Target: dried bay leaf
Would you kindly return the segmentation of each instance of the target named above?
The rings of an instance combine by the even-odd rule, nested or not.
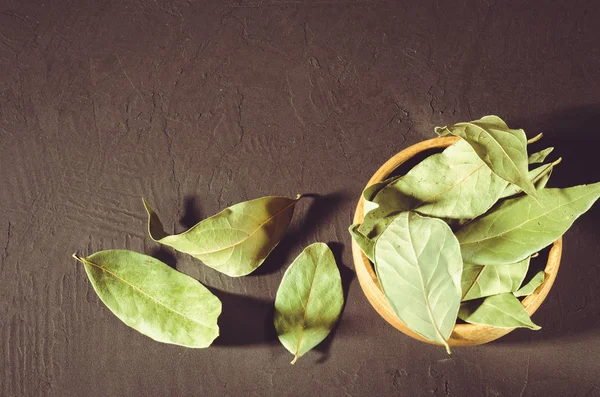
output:
[[[396,177],[387,178],[386,180],[379,182],[373,184],[364,189],[362,196],[364,201],[364,212],[365,214],[377,208],[378,204],[373,202],[373,200],[378,193],[386,186],[391,183],[399,179],[402,176],[394,176]]]
[[[155,258],[127,250],[108,250],[98,252],[86,258],[72,255],[83,264],[94,289],[105,305],[123,322],[143,334],[157,341],[195,348],[207,348],[219,334],[217,320],[221,312],[221,302],[206,288],[196,280],[173,269]]]
[[[529,267],[530,257],[516,263],[504,265],[488,266],[484,266],[464,263],[461,280],[462,294],[462,301],[471,300],[503,293],[516,291],[522,283],[527,273]]]
[[[478,120],[459,123],[446,127],[436,127],[435,132],[442,136],[450,134],[461,137],[470,144],[478,155],[491,169],[497,175],[505,180],[518,186],[527,194],[537,198],[536,189],[528,177],[527,137],[522,129],[510,129],[503,120],[496,116],[485,116]]]
[[[436,217],[453,219],[474,218],[486,212],[498,199],[508,184],[505,180],[494,174],[466,141],[461,139],[447,148],[441,153],[431,155],[411,169],[406,175],[388,184],[377,193],[373,200],[384,212],[414,211],[424,215]]]
[[[200,222],[185,232],[175,235],[169,235],[165,233],[163,226],[157,215],[147,202],[143,200],[148,216],[148,231],[153,240],[199,259],[208,266],[223,273],[234,277],[247,275],[260,266],[269,254],[277,245],[283,237],[293,216],[294,208],[300,196],[295,199],[276,196],[268,196],[236,204]]]
[[[440,219],[424,217],[412,212],[404,212],[395,217],[378,239],[375,245],[375,261],[380,284],[393,310],[410,329],[427,339],[445,346],[450,351],[447,341],[453,329],[460,303],[461,295],[460,281],[462,269],[462,262],[459,245],[449,226]]]
[[[535,185],[537,190],[539,190],[545,188],[548,182],[553,170],[554,165],[558,164],[561,160],[561,158],[559,158],[556,162],[551,164],[552,166],[549,170],[541,174],[533,181]]]
[[[324,340],[333,328],[339,317],[343,306],[343,293],[340,274],[332,252],[325,243],[314,243],[303,250],[285,272],[276,295],[275,306],[274,324],[280,341],[286,349],[294,355],[293,364],[300,357]]]
[[[475,263],[483,265],[500,265],[518,262],[549,245],[565,233],[575,220],[582,214],[587,211],[600,196],[600,182],[592,184],[577,186],[563,189],[551,188],[545,188],[538,191],[539,198],[537,202],[530,196],[522,196],[507,200],[485,215],[471,222],[456,232],[456,236],[460,243],[463,260],[468,263]]]
[[[362,223],[350,226],[350,232],[361,249],[373,263],[373,248],[377,238],[398,213],[411,210],[426,215],[450,219],[466,219],[474,218],[482,214],[494,205],[509,184],[493,173],[464,140],[459,140],[440,153],[428,157],[403,176],[390,178],[380,184],[375,184],[373,189],[368,188],[362,193],[365,200],[365,215]],[[366,211],[367,199],[372,200],[369,212]]]
[[[359,230],[360,224],[354,224],[350,226],[349,231],[352,236],[354,240],[365,255],[371,262],[375,262],[373,256],[375,240],[369,238],[362,234]]]
[[[554,166],[558,165],[562,161],[562,157],[553,162],[537,167],[529,171],[528,175],[532,182],[535,186],[537,190],[541,189],[545,187],[553,170]],[[522,189],[516,185],[510,183],[504,190],[499,198],[506,198],[521,193]]]
[[[549,147],[547,148],[542,150],[538,152],[531,154],[528,159],[528,163],[531,164],[543,163],[548,155],[555,149],[553,147]]]
[[[521,297],[525,296],[530,295],[543,283],[545,276],[545,271],[540,271],[534,275],[534,276],[529,282],[513,293],[517,297]]]
[[[513,328],[520,327],[538,330],[541,328],[532,322],[520,301],[511,293],[504,293],[485,298],[483,302],[475,301],[471,301],[462,303],[458,314],[458,317],[464,321],[472,324],[487,325],[502,328]]]
[[[374,254],[375,242],[379,236],[380,236],[397,214],[397,212],[388,212],[387,208],[379,207],[366,214],[361,224],[354,224],[350,226],[349,230],[353,238],[358,245],[371,262],[375,263]]]

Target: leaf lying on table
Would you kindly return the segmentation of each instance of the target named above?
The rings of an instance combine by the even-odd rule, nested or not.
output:
[[[549,147],[545,149],[535,153],[531,154],[528,159],[528,163],[530,164],[543,163],[548,155],[555,149],[553,147]]]
[[[467,122],[458,123],[448,127],[436,127],[435,132],[442,136],[450,134],[461,137],[468,142],[479,156],[491,169],[494,173],[507,181],[520,187],[527,194],[537,198],[536,189],[528,177],[527,139],[524,131],[520,129],[516,130],[509,128],[503,120],[496,116],[486,116],[478,120]]]
[[[472,324],[487,325],[502,328],[509,328],[522,327],[537,330],[541,328],[532,322],[520,301],[511,293],[505,293],[484,298],[483,302],[475,301],[464,302],[461,306],[457,316],[464,321]]]
[[[297,257],[286,271],[276,294],[274,323],[279,339],[286,349],[294,355],[293,364],[300,357],[324,340],[333,328],[341,312],[343,304],[343,294],[340,274],[333,255],[328,246],[323,243],[316,243],[309,246]]]
[[[539,190],[545,187],[553,170],[554,166],[558,165],[562,160],[562,158],[560,158],[555,161],[551,163],[540,166],[533,169],[528,173],[529,177],[537,190]],[[504,190],[499,198],[506,198],[521,193],[522,189],[518,186],[513,184],[509,184]]]
[[[464,264],[461,280],[462,294],[462,301],[466,301],[508,292],[514,292],[520,287],[527,273],[529,267],[530,257],[516,263],[504,265],[486,266],[468,264]]]
[[[483,162],[468,143],[461,139],[447,148],[441,153],[431,155],[411,169],[406,175],[388,184],[377,193],[371,201],[377,205],[385,212],[415,211],[423,215],[452,219],[474,218],[486,212],[498,199],[508,184],[505,180],[494,174],[490,168]]]
[[[167,235],[157,215],[144,199],[144,205],[148,214],[148,231],[153,240],[199,259],[207,265],[227,275],[236,277],[249,274],[261,265],[270,252],[274,249],[283,237],[292,218],[295,206],[300,196],[295,199],[276,196],[268,196],[236,204],[200,222],[185,232],[177,235]]]
[[[530,196],[523,196],[507,200],[489,213],[473,221],[457,231],[456,236],[460,243],[463,260],[468,263],[475,263],[483,265],[497,265],[515,263],[551,244],[563,234],[581,214],[587,211],[600,195],[600,182],[594,184],[577,186],[563,189],[542,189],[538,191],[539,197],[537,202]]]
[[[445,346],[449,353],[448,340],[455,324],[461,296],[460,280],[462,268],[462,262],[458,242],[447,224],[439,219],[424,217],[412,212],[404,212],[395,217],[378,239],[375,248],[375,263],[380,284],[393,310],[408,328],[427,339]]]
[[[529,282],[513,293],[517,297],[521,297],[533,294],[536,289],[543,283],[545,276],[545,271],[540,271],[534,275],[534,276]]]
[[[195,348],[207,348],[219,334],[217,320],[221,312],[221,302],[204,286],[187,275],[180,273],[155,258],[127,250],[108,250],[98,252],[86,258],[72,255],[83,264],[94,289],[105,305],[121,320],[129,326],[157,341]]]

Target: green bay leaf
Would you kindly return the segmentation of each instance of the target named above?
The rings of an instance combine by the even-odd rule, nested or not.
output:
[[[505,180],[518,186],[527,194],[537,197],[536,189],[528,177],[527,139],[524,131],[520,129],[510,129],[503,120],[496,116],[486,116],[477,121],[458,123],[448,127],[438,127],[434,130],[440,135],[452,134],[462,138],[468,142],[479,156],[491,169],[497,175]]]
[[[383,181],[375,183],[365,188],[362,194],[364,202],[364,212],[365,214],[377,208],[379,205],[373,201],[377,194],[385,187],[391,183],[399,179],[401,176],[395,176],[387,179]]]
[[[200,222],[185,232],[175,235],[169,235],[165,233],[163,226],[157,215],[147,202],[143,200],[148,216],[148,230],[151,238],[155,241],[197,258],[207,265],[227,275],[235,277],[247,275],[260,266],[269,254],[277,245],[283,237],[293,216],[294,208],[300,196],[295,199],[276,196],[267,196],[261,198],[236,204],[227,208],[215,215]]]
[[[514,292],[519,288],[525,277],[529,267],[530,257],[527,258],[517,263],[503,265],[489,266],[484,266],[464,263],[461,280],[462,294],[462,301],[466,301],[508,292]]]
[[[350,226],[349,230],[353,238],[371,262],[375,262],[374,257],[374,251],[376,240],[387,227],[397,214],[397,212],[391,211],[384,207],[378,207],[365,215],[362,224],[354,224]]]
[[[536,273],[532,279],[526,284],[513,293],[515,297],[521,297],[525,296],[530,295],[543,283],[545,276],[545,271],[541,271]]]
[[[414,211],[424,215],[452,219],[474,218],[486,212],[498,199],[508,184],[505,180],[494,174],[466,141],[461,139],[447,148],[442,152],[429,156],[414,167],[404,176],[388,184],[379,191],[372,200],[375,205],[379,206],[380,212],[379,216],[393,212],[408,211]]]
[[[547,148],[542,150],[538,152],[531,154],[528,159],[528,163],[531,164],[543,163],[548,155],[555,149],[553,147],[549,147]]]
[[[219,334],[217,320],[221,312],[221,302],[206,288],[196,280],[173,269],[155,258],[127,250],[108,250],[98,252],[86,258],[72,255],[83,264],[91,284],[102,301],[122,322],[156,341],[194,348],[207,348]]]
[[[542,165],[537,167],[533,169],[528,172],[528,176],[536,188],[538,190],[539,190],[545,187],[549,179],[554,167],[559,164],[562,160],[562,158],[558,158],[557,160],[551,163]],[[508,184],[508,185],[501,194],[500,199],[510,197],[522,193],[522,189],[518,186],[513,184]]]
[[[477,301],[464,302],[461,306],[457,316],[464,321],[472,324],[487,325],[502,328],[515,328],[519,327],[528,328],[534,330],[538,330],[541,328],[532,322],[520,301],[511,293],[504,293],[485,298],[483,302]]]
[[[485,215],[471,222],[456,232],[460,244],[463,260],[468,263],[475,263],[483,265],[498,265],[514,263],[518,262],[549,245],[565,233],[575,220],[582,214],[587,211],[600,196],[600,182],[594,184],[577,186],[563,189],[551,188],[545,188],[538,191],[539,195],[538,202],[530,196],[522,196],[506,201]]]
[[[508,183],[493,173],[464,140],[459,140],[440,153],[428,157],[414,167],[404,176],[390,178],[379,184],[372,185],[373,189],[367,188],[363,193],[366,208],[367,200],[371,200],[370,211],[366,211],[362,223],[350,226],[350,232],[361,249],[370,260],[374,263],[373,252],[376,240],[398,213],[411,210],[426,215],[444,218],[449,220],[474,218],[482,214],[495,204],[499,197],[505,190]]]
[[[460,303],[461,293],[460,281],[462,269],[462,262],[458,242],[448,225],[439,219],[424,217],[412,212],[405,212],[397,215],[377,240],[375,247],[375,262],[380,284],[393,310],[408,328],[427,339],[442,345],[449,351],[447,340],[452,333]]]
[[[349,227],[349,231],[352,237],[362,251],[367,257],[371,262],[375,262],[373,257],[375,240],[369,238],[362,234],[359,230],[360,224],[354,224]]]
[[[340,274],[332,252],[325,243],[314,243],[303,250],[286,271],[283,277],[276,296],[274,322],[278,337],[283,346],[294,355],[293,364],[300,357],[324,340],[333,328],[339,317],[343,306],[343,293]]]

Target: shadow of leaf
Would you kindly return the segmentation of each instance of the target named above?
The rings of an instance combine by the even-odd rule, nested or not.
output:
[[[222,313],[218,321],[220,329],[220,335],[214,342],[215,345],[232,346],[266,344],[274,343],[278,339],[273,324],[273,301],[269,300],[265,300],[243,295],[231,293],[214,288],[208,287],[222,302]]]
[[[198,203],[196,197],[189,195],[184,198],[184,210],[182,215],[179,221],[180,224],[186,228],[186,230],[194,226],[202,220],[204,219],[201,207]]]
[[[271,274],[277,271],[283,266],[293,260],[291,257],[292,251],[299,249],[299,242],[305,241],[319,226],[331,221],[336,215],[336,210],[345,201],[350,199],[344,192],[335,192],[327,195],[309,194],[305,194],[302,199],[312,199],[310,207],[297,226],[290,228],[280,243],[270,254],[259,268],[249,275],[250,277]]]
[[[150,250],[149,256],[151,256],[163,262],[172,268],[177,270],[176,264],[177,260],[175,253],[171,250],[163,246],[156,246]]]
[[[316,361],[320,364],[325,363],[329,358],[331,345],[336,335],[345,311],[350,286],[355,277],[355,272],[350,268],[345,265],[342,261],[342,254],[344,245],[338,242],[328,242],[328,245],[332,251],[340,272],[344,298],[344,305],[340,317],[334,327],[329,334],[320,344],[314,348],[323,355]]]

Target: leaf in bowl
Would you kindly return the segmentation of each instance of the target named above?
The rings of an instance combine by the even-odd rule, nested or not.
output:
[[[374,250],[377,239],[381,234],[393,220],[397,214],[397,212],[388,212],[385,208],[379,207],[366,214],[361,224],[354,224],[350,226],[349,230],[353,238],[366,256],[371,262],[375,263],[374,254]]]
[[[447,341],[455,324],[461,296],[460,280],[462,269],[462,261],[458,243],[448,224],[438,219],[425,217],[413,212],[404,212],[395,217],[378,239],[375,246],[375,264],[382,289],[396,315],[413,331],[427,339],[445,346],[450,351]]]
[[[503,120],[496,116],[485,116],[479,120],[458,123],[448,127],[436,127],[435,132],[442,136],[450,134],[461,137],[470,144],[478,155],[491,169],[497,175],[505,180],[518,186],[527,194],[537,198],[536,189],[528,177],[527,137],[522,129],[510,129]]]
[[[360,224],[354,224],[350,226],[349,231],[352,236],[354,240],[365,255],[371,262],[374,262],[373,254],[374,248],[374,239],[371,239],[363,235],[359,230]]]
[[[543,163],[548,155],[554,150],[554,147],[549,147],[547,148],[542,150],[538,152],[531,154],[528,159],[528,163],[531,164]]]
[[[269,196],[236,204],[198,223],[187,231],[177,235],[169,235],[165,233],[163,226],[157,215],[147,202],[143,200],[148,216],[148,231],[153,240],[199,259],[207,265],[227,275],[235,277],[247,275],[260,266],[269,254],[282,239],[292,218],[295,206],[300,196],[295,199],[276,196]]]
[[[379,205],[372,201],[375,197],[384,187],[393,182],[399,179],[402,176],[396,176],[385,179],[387,180],[379,182],[373,184],[364,189],[362,195],[364,202],[364,213],[366,214],[371,211],[377,208]]]
[[[207,348],[219,334],[217,320],[221,312],[221,302],[204,286],[192,278],[173,269],[164,263],[152,257],[126,250],[108,250],[98,252],[86,258],[72,255],[84,265],[86,272],[95,291],[106,306],[122,321],[129,326],[157,341],[195,348]]]
[[[532,182],[535,186],[537,190],[539,190],[545,187],[553,170],[554,166],[558,165],[562,161],[562,157],[553,162],[537,167],[529,171],[528,175]],[[513,184],[509,184],[504,190],[501,195],[499,199],[510,197],[522,193],[522,189],[518,186]]]
[[[379,191],[371,201],[381,208],[381,213],[388,213],[404,211],[414,211],[421,214],[441,218],[449,218],[453,219],[474,218],[484,213],[495,204],[508,184],[505,180],[496,175],[492,171],[479,157],[468,143],[461,139],[447,148],[441,153],[431,155],[411,169],[406,175],[388,184]]]
[[[483,265],[498,265],[514,263],[518,262],[549,245],[566,232],[576,219],[590,208],[600,195],[600,182],[594,184],[577,186],[563,189],[551,188],[545,188],[538,191],[539,198],[537,202],[530,196],[523,196],[507,200],[496,208],[483,216],[471,222],[456,232],[456,236],[460,243],[463,260],[468,263],[475,263]]]
[[[526,284],[513,293],[515,297],[521,297],[533,294],[533,293],[543,282],[545,278],[545,272],[542,270],[535,274],[533,278]]]
[[[332,252],[325,243],[314,243],[303,250],[286,271],[283,277],[275,299],[275,308],[274,323],[279,339],[285,348],[294,355],[293,364],[300,357],[324,340],[336,324],[343,306],[343,293],[340,274]]]
[[[471,300],[507,292],[514,292],[520,287],[527,273],[529,267],[530,257],[516,263],[504,265],[488,266],[484,266],[464,263],[461,280],[462,294],[462,301]]]
[[[541,328],[532,322],[521,302],[511,293],[504,293],[485,298],[482,302],[478,301],[470,301],[462,303],[458,315],[458,317],[464,321],[472,324],[485,325],[501,328],[515,328],[520,327],[538,330]]]

